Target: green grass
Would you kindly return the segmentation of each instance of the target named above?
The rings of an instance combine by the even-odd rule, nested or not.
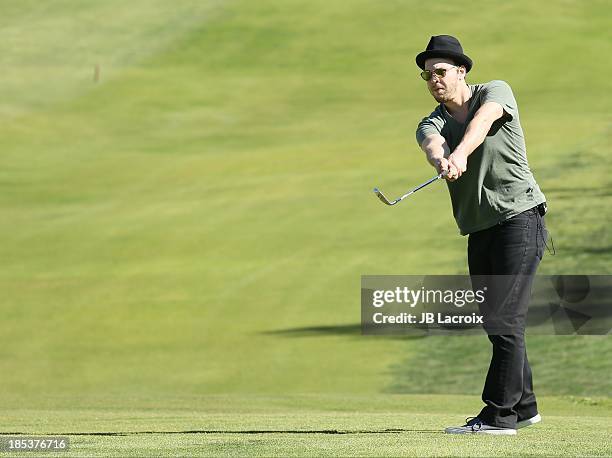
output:
[[[481,394],[491,355],[491,346],[487,340],[477,336],[447,336],[419,339],[410,343],[410,352],[401,360],[391,366],[390,372],[393,377],[385,391],[397,393],[419,393],[460,394],[471,393],[477,396]],[[544,395],[570,395],[581,396],[602,395],[609,396],[612,391],[611,379],[602,375],[612,372],[612,361],[606,357],[606,351],[601,348],[607,344],[607,336],[538,336],[527,337],[528,358],[533,369],[534,389],[536,393]],[[415,383],[415,380],[436,380],[432,383]],[[584,376],[590,374],[595,376]]]
[[[469,81],[508,80],[517,96],[532,169],[551,206],[547,219],[558,253],[543,260],[541,274],[612,274],[612,240],[609,228],[612,183],[606,167],[611,141],[609,62],[600,56],[610,55],[609,2],[563,1],[543,7],[536,2],[444,4],[407,1],[180,1],[86,2],[59,0],[44,3],[0,1],[0,99],[0,243],[2,310],[0,325],[0,412],[4,430],[83,425],[95,431],[124,426],[132,416],[140,431],[166,426],[197,429],[192,419],[209,412],[210,395],[228,396],[227,410],[236,403],[294,395],[375,397],[387,393],[450,393],[470,396],[471,408],[437,396],[434,402],[441,416],[425,421],[430,429],[475,413],[490,344],[482,337],[410,339],[363,337],[358,334],[360,276],[366,274],[466,274],[466,240],[457,234],[446,189],[440,182],[394,209],[383,207],[370,191],[377,185],[393,196],[433,175],[413,140],[415,126],[434,106],[417,74],[413,59],[433,33],[456,33],[475,62]],[[538,395],[610,398],[610,342],[606,337],[531,337],[528,346]],[[335,454],[412,453],[381,444],[390,439],[421,444],[423,454],[469,454],[474,449],[451,449],[436,436],[405,433],[395,436],[375,435],[296,437],[217,436],[205,453],[250,453],[247,447],[256,438],[259,454],[325,452],[328,448]],[[88,438],[91,453],[106,446],[134,454],[147,453],[135,443],[152,438]],[[609,424],[609,411],[587,406],[581,426]],[[157,436],[150,450],[178,450],[185,437]],[[541,438],[551,444],[562,437],[564,411]],[[173,402],[186,406],[200,396],[190,415],[171,424]],[[334,415],[314,410],[309,425],[334,424]],[[104,408],[92,406],[87,423],[79,409],[96,403],[126,407],[103,415]],[[354,429],[389,417],[383,412],[377,418],[344,418]],[[262,405],[250,414],[255,426],[272,414]],[[302,415],[301,407],[288,405],[276,412],[283,418]],[[238,413],[228,418],[228,428],[241,429],[248,421]],[[560,450],[587,439],[575,428]],[[601,454],[605,443],[594,437],[586,454]],[[503,453],[519,453],[513,441]],[[100,67],[100,81],[94,81],[94,66]],[[155,410],[157,417],[137,412]]]
[[[519,431],[516,437],[453,436],[442,433],[443,427],[460,423],[478,406],[477,399],[468,396],[414,395],[383,395],[353,396],[331,395],[295,395],[291,396],[220,396],[192,397],[186,396],[127,399],[87,399],[77,408],[54,410],[15,410],[2,420],[2,425],[11,423],[13,432],[45,434],[69,433],[71,449],[65,456],[323,456],[610,456],[612,449],[607,439],[612,431],[609,419],[612,408],[611,400],[568,397],[543,397],[540,401],[543,423]],[[97,436],[91,432],[107,433]]]

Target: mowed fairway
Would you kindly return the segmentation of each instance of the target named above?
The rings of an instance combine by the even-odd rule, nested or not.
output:
[[[612,450],[608,440],[611,430],[609,420],[612,406],[608,400],[582,400],[545,397],[540,400],[541,407],[547,414],[541,424],[520,430],[518,437],[467,436],[447,435],[440,430],[440,425],[457,423],[457,419],[469,415],[477,404],[474,399],[466,396],[406,395],[347,395],[239,396],[223,396],[125,399],[124,403],[138,405],[134,408],[109,404],[118,400],[89,399],[87,407],[82,406],[50,414],[44,411],[37,413],[47,416],[49,423],[44,426],[32,418],[32,412],[18,409],[9,413],[7,419],[39,433],[69,433],[71,450],[60,456],[160,456],[164,455],[197,456],[249,455],[262,456],[556,456],[609,456]]]
[[[439,430],[476,414],[490,351],[485,337],[379,338],[359,335],[361,274],[466,274],[465,238],[458,236],[444,183],[435,183],[395,208],[384,207],[370,191],[376,185],[394,197],[433,175],[413,139],[416,123],[435,108],[413,61],[433,33],[456,33],[475,62],[469,82],[503,79],[511,83],[518,101],[532,169],[550,204],[547,220],[558,255],[544,257],[542,274],[612,274],[612,183],[608,167],[612,134],[610,110],[611,5],[605,1],[532,2],[444,4],[403,1],[112,1],[0,1],[0,238],[2,320],[0,324],[0,431],[4,433],[137,433],[126,435],[72,435],[73,455],[483,455],[610,455],[612,346],[608,336],[528,336],[528,350],[545,422],[515,438],[446,437]]]

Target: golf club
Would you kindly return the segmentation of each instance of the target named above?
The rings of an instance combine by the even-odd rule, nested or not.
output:
[[[382,192],[378,188],[374,188],[374,192],[377,196],[384,204],[392,206],[398,203],[410,195],[444,176],[444,173],[441,173],[434,177],[405,194],[398,198],[393,201],[389,201]]]

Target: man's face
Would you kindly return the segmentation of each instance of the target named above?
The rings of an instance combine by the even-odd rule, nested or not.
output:
[[[425,70],[431,71],[432,75],[431,79],[427,82],[428,89],[436,101],[440,103],[444,103],[453,99],[457,93],[460,84],[465,78],[465,67],[458,67],[450,60],[442,58],[433,58],[425,61]],[[435,69],[446,69],[446,75],[442,77],[433,73]]]

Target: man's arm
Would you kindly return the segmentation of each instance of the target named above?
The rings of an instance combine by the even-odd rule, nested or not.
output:
[[[421,149],[425,152],[428,162],[437,169],[438,173],[442,173],[448,171],[448,163],[447,159],[450,154],[450,149],[444,137],[439,134],[430,134],[425,138],[421,144]]]
[[[450,171],[448,181],[453,181],[461,176],[462,173],[466,171],[467,167],[467,157],[479,146],[483,143],[493,123],[504,115],[504,110],[500,104],[496,102],[487,102],[480,107],[471,121],[468,126],[461,142],[448,158]]]

